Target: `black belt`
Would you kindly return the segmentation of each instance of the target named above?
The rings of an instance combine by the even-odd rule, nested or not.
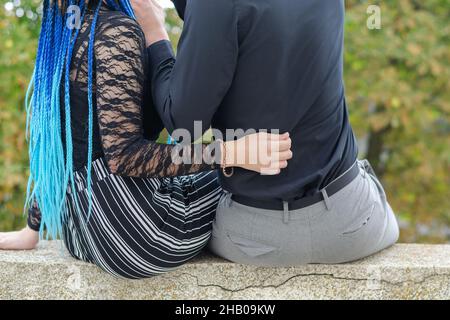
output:
[[[359,162],[357,161],[353,166],[340,176],[334,180],[320,192],[313,195],[290,201],[288,201],[288,206],[289,210],[296,210],[307,207],[324,200],[324,190],[329,198],[346,186],[355,179],[360,172]],[[280,200],[260,200],[244,196],[232,195],[232,200],[244,205],[256,208],[271,210],[277,210],[284,211],[284,202]]]

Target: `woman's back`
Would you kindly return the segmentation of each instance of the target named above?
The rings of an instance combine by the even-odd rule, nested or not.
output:
[[[125,118],[129,124],[130,117],[138,125],[130,130],[140,130],[135,134],[142,134],[141,129],[147,139],[154,140],[162,129],[162,124],[159,117],[153,108],[150,91],[143,88],[150,88],[146,78],[147,70],[147,58],[144,34],[136,21],[121,12],[113,10],[102,4],[98,16],[95,31],[94,53],[92,81],[93,87],[93,161],[103,156],[105,151],[102,147],[101,134],[99,126],[100,119],[103,132],[120,140],[124,133],[118,129]],[[88,53],[89,41],[95,9],[89,9],[81,26],[73,51],[70,78],[70,96],[73,151],[73,164],[74,170],[78,170],[86,166],[88,149],[88,124],[89,120],[88,99]],[[61,90],[61,103],[62,137],[65,141],[65,102],[64,86]],[[116,105],[124,105],[129,106],[122,119],[116,117],[118,113],[110,113]],[[98,103],[101,109],[97,111]],[[98,114],[104,114],[99,119]]]

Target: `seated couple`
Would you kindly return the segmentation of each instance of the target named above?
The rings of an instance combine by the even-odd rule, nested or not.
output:
[[[206,247],[219,256],[238,263],[268,266],[289,266],[313,263],[343,263],[371,255],[395,243],[398,238],[398,225],[383,188],[368,162],[357,160],[357,147],[348,116],[343,81],[344,1],[312,0],[259,1],[249,0],[179,0],[174,2],[184,24],[176,58],[166,33],[163,9],[153,0],[79,0],[81,22],[78,28],[69,28],[66,21],[73,18],[65,1],[44,0],[44,13],[29,110],[30,180],[28,227],[18,232],[0,234],[0,249],[30,249],[35,247],[40,231],[61,239],[73,257],[96,265],[112,275],[128,278],[143,278],[171,271],[190,260]],[[224,134],[226,143],[218,140],[203,149],[214,148],[210,162],[179,163],[172,158],[181,144],[183,159],[199,146],[182,141],[175,145],[158,144],[156,140],[163,127],[175,136],[179,128],[187,131],[195,142],[210,126]],[[259,132],[227,141],[225,132],[230,129],[253,129]],[[250,161],[256,154],[263,154],[259,161]],[[195,123],[201,123],[202,130],[195,130]],[[284,134],[266,134],[275,129]]]

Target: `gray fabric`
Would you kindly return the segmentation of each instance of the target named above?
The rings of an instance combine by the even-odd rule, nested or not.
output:
[[[275,266],[289,266],[312,263],[343,263],[366,257],[390,246],[398,240],[399,230],[396,218],[388,202],[383,188],[367,161],[358,161],[360,166],[360,174],[349,184],[341,190],[328,198],[327,204],[323,201],[302,209],[288,212],[259,209],[242,205],[232,200],[229,193],[223,195],[218,207],[210,247],[215,254],[232,261],[245,264]]]

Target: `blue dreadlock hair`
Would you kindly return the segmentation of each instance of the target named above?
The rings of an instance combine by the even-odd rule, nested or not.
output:
[[[88,101],[89,119],[88,128],[89,140],[87,160],[88,178],[91,182],[93,137],[93,69],[95,31],[102,0],[78,0],[44,0],[41,30],[39,37],[35,67],[26,96],[27,124],[27,132],[29,144],[30,174],[27,189],[26,207],[31,205],[35,200],[38,204],[42,215],[41,236],[45,227],[48,237],[56,238],[61,234],[64,215],[67,188],[70,182],[72,190],[75,190],[73,166],[73,148],[72,144],[70,94],[70,68],[73,51],[80,29],[81,23],[78,28],[69,28],[68,19],[73,20],[72,14],[66,9],[70,6],[77,5],[81,14],[80,19],[82,23],[89,5],[95,6],[95,10],[90,30],[88,49]],[[136,18],[129,0],[104,0],[109,7],[122,12],[131,17]],[[62,140],[60,92],[64,83],[65,145],[65,151]],[[89,208],[89,216],[92,208],[91,187],[88,182]]]

